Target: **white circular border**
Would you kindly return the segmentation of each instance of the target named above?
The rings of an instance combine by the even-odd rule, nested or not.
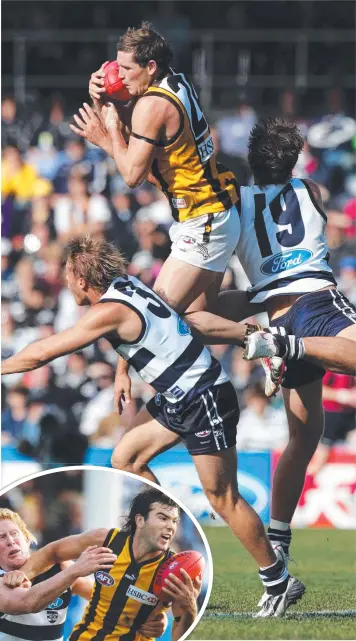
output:
[[[80,470],[90,470],[103,471],[126,476],[140,481],[160,490],[178,504],[189,517],[197,529],[203,541],[207,553],[209,574],[207,591],[202,605],[194,622],[178,641],[184,641],[187,637],[196,627],[204,613],[211,594],[213,582],[213,562],[210,548],[205,534],[197,520],[194,516],[184,505],[184,504],[171,493],[161,486],[149,480],[129,472],[102,466],[88,465],[79,465],[75,466],[65,466],[43,471],[37,472],[17,480],[7,486],[0,488],[0,497],[5,493],[23,483],[38,477],[65,471]]]

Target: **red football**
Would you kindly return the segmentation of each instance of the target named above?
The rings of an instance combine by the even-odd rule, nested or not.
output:
[[[171,557],[164,563],[160,567],[155,577],[153,589],[154,594],[159,597],[166,577],[171,573],[181,579],[183,579],[179,569],[184,569],[189,575],[192,580],[193,580],[199,576],[202,577],[205,567],[205,561],[201,553],[193,550],[188,550],[176,554]]]
[[[132,99],[132,97],[124,85],[122,81],[119,76],[119,66],[116,60],[115,61],[109,62],[104,65],[105,74],[104,79],[104,84],[106,93],[111,99],[124,102],[127,102]]]

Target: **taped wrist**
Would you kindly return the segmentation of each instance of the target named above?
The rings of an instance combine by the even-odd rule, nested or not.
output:
[[[246,323],[245,326],[245,333],[242,346],[245,347],[246,347],[246,341],[248,336],[258,331],[262,330],[262,326],[255,324]]]

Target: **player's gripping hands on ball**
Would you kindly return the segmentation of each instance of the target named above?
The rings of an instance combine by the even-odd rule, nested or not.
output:
[[[180,568],[181,578],[177,577],[171,572],[164,581],[164,584],[161,591],[183,611],[189,611],[193,612],[197,610],[196,601],[199,595],[202,581],[200,577],[192,580],[184,568]]]

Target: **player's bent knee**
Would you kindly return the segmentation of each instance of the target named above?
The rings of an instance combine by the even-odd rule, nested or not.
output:
[[[121,452],[119,448],[116,448],[113,453],[111,459],[111,464],[113,468],[125,471],[133,472],[133,463],[132,458],[129,458],[125,453]]]
[[[230,490],[215,488],[217,489],[205,489],[205,493],[212,507],[217,514],[222,518],[227,521],[229,520],[229,516],[236,506],[239,500],[240,496],[237,490],[235,491]]]

